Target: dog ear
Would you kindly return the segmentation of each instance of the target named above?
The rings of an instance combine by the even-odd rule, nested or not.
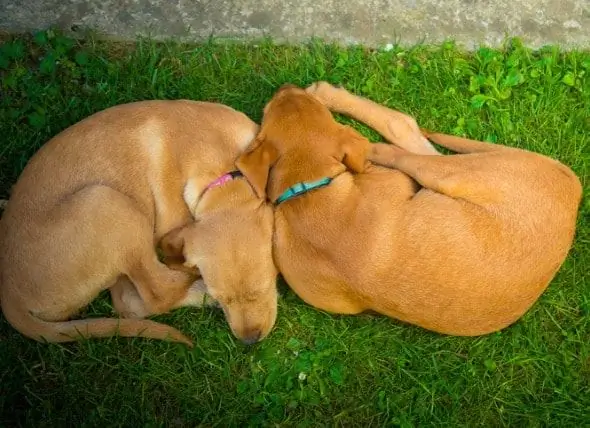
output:
[[[159,246],[160,252],[163,258],[162,262],[172,269],[176,270],[180,270],[193,275],[199,277],[200,273],[198,268],[191,259],[191,256],[194,256],[194,245],[192,244],[195,240],[195,234],[197,237],[197,243],[200,232],[200,225],[198,220],[187,225],[176,228],[169,232],[160,239]],[[190,266],[186,264],[190,262]]]
[[[367,158],[371,148],[371,143],[364,137],[352,128],[345,126],[343,132],[341,147],[342,149],[342,155],[341,162],[350,170],[356,173],[363,173],[368,163]]]
[[[265,139],[259,135],[251,144],[249,148],[237,159],[236,166],[242,173],[254,188],[255,192],[259,198],[266,198],[266,190],[268,179],[270,169],[278,157],[278,153],[275,147]]]
[[[172,230],[163,236],[159,241],[158,246],[164,258],[166,264],[174,262],[178,262],[182,263],[184,260],[185,233],[188,226],[181,226]]]

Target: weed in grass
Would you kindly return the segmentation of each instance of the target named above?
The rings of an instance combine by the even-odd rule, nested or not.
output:
[[[196,339],[195,349],[140,339],[96,340],[64,345],[40,345],[24,338],[0,320],[0,425],[61,426],[65,425],[170,426],[383,426],[585,426],[590,417],[590,201],[584,199],[574,248],[553,283],[539,301],[517,324],[499,333],[477,338],[461,338],[441,336],[379,316],[333,316],[308,307],[282,284],[277,327],[265,341],[247,349],[233,339],[220,311],[183,309],[157,319],[172,324]],[[244,45],[209,42],[196,45],[159,44],[144,40],[128,45],[68,39],[58,32],[50,31],[6,40],[0,47],[0,198],[5,197],[30,156],[53,135],[90,114],[118,103],[157,98],[184,98],[224,102],[259,121],[264,104],[281,84],[289,82],[304,86],[320,79],[343,85],[351,91],[416,116],[422,127],[534,150],[556,158],[573,167],[588,190],[590,161],[590,52],[563,52],[553,46],[533,51],[512,38],[500,49],[481,48],[468,54],[449,41],[439,46],[395,47],[387,52],[357,47],[342,48],[317,41],[301,46],[277,46],[268,41]],[[111,315],[111,305],[104,295],[88,308],[84,316]],[[380,136],[348,119],[338,119],[353,124],[375,142]]]

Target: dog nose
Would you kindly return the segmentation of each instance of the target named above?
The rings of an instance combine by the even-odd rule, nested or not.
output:
[[[251,333],[251,334],[247,336],[242,338],[241,341],[246,345],[251,345],[259,341],[261,336],[261,332],[260,330],[256,330]]]

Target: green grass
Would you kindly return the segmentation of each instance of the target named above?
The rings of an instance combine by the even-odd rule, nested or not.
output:
[[[261,426],[557,426],[578,427],[590,424],[590,202],[583,200],[575,245],[561,270],[542,298],[518,323],[500,333],[478,338],[458,338],[441,336],[379,316],[334,316],[312,309],[281,284],[279,318],[273,333],[263,342],[248,349],[234,339],[218,309],[180,310],[160,318],[197,339],[192,352],[179,345],[138,339],[96,340],[64,345],[43,345],[23,338],[0,317],[0,426]],[[47,31],[28,38],[6,39],[0,48],[0,196],[5,198],[28,159],[49,137],[93,112],[120,103],[153,98],[185,98],[223,102],[259,120],[265,102],[283,82],[306,85],[321,78],[416,116],[423,127],[531,149],[559,159],[574,168],[588,190],[590,166],[590,53],[547,48],[533,52],[512,39],[500,50],[483,48],[469,55],[449,42],[437,47],[396,48],[386,53],[357,47],[345,49],[316,42],[303,46],[276,46],[266,40],[255,46],[207,43],[194,46],[160,45],[144,41],[128,46],[91,42],[76,42]],[[110,301],[102,297],[86,311],[92,315],[110,315]]]

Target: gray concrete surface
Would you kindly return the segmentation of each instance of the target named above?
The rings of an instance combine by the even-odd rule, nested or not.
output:
[[[536,47],[546,44],[559,44],[565,47],[590,47],[590,0],[314,0],[0,0],[0,29],[15,32],[30,31],[55,26],[67,29],[93,29],[103,36],[124,39],[133,39],[140,35],[148,35],[157,39],[173,38],[188,41],[202,40],[212,35],[225,38],[250,39],[268,35],[277,41],[301,42],[313,36],[346,44],[359,43],[371,46],[384,46],[398,42],[407,45],[422,41],[436,43],[452,38],[465,47],[472,48],[480,44],[499,45],[506,35],[522,37],[529,46]]]

